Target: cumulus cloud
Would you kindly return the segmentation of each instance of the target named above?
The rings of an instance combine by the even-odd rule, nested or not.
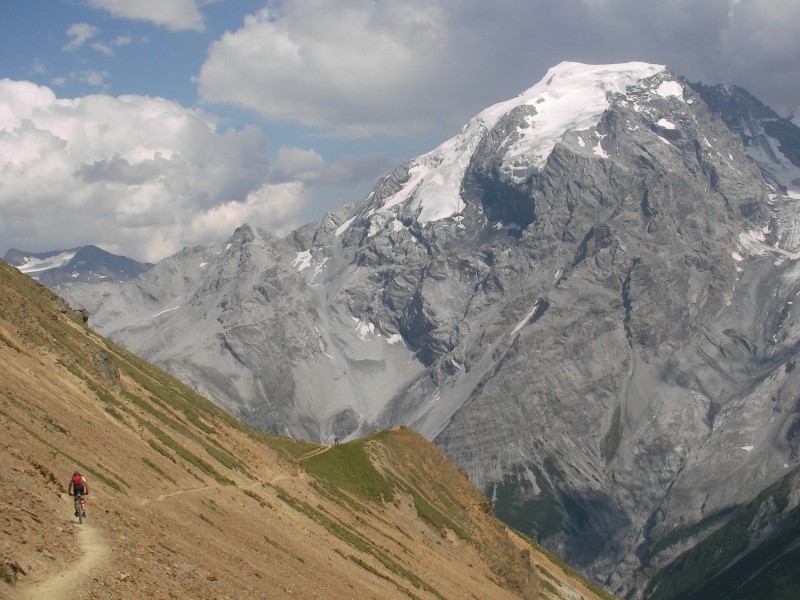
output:
[[[208,102],[229,103],[253,109],[271,121],[292,120],[306,126],[352,137],[380,134],[411,135],[433,131],[452,134],[466,120],[491,103],[511,97],[537,82],[550,66],[566,60],[600,63],[640,60],[666,64],[689,79],[742,84],[785,115],[800,99],[800,37],[794,32],[800,19],[800,4],[795,0],[710,0],[700,3],[687,0],[543,0],[493,3],[490,10],[482,0],[436,3],[421,0],[341,0],[335,3],[318,0],[282,0],[275,9],[266,9],[246,18],[238,30],[226,33],[212,45],[196,79],[201,97]]]
[[[68,28],[66,33],[70,40],[63,48],[64,50],[73,51],[83,46],[90,39],[96,36],[99,31],[98,28],[87,23],[77,23],[72,25]]]
[[[268,161],[265,135],[252,125],[241,130],[220,130],[213,118],[201,110],[189,109],[164,99],[135,96],[94,95],[72,100],[60,99],[46,86],[0,79],[0,208],[0,237],[6,246],[32,250],[57,249],[90,243],[143,260],[156,260],[184,246],[221,240],[244,222],[280,232],[307,202],[308,191],[301,181],[268,182]]]
[[[322,0],[293,0],[281,3],[280,13],[266,9],[246,18],[242,28],[224,36],[212,45],[197,80],[202,97],[209,102],[227,102],[255,109],[271,120],[291,119],[312,127],[332,128],[355,136],[383,131],[392,133],[424,127],[427,115],[420,107],[428,102],[427,98],[414,98],[407,88],[422,83],[435,84],[436,62],[447,42],[443,10],[435,4],[419,0],[380,2],[349,0],[333,3]]]
[[[253,224],[268,222],[274,223],[272,229],[277,235],[285,235],[297,227],[298,223],[292,221],[297,217],[299,210],[307,203],[307,192],[301,182],[288,182],[279,184],[265,184],[247,194],[243,201],[232,201],[221,204],[195,216],[191,221],[190,229],[197,234],[212,235],[214,239],[219,240],[231,235],[235,228],[246,222]]]
[[[119,48],[131,44],[132,40],[131,35],[119,35],[110,43],[114,46]]]
[[[109,57],[114,55],[114,51],[110,46],[105,43],[101,42],[96,42],[91,44],[91,48],[104,55]]]
[[[200,7],[200,3],[196,0],[88,0],[88,4],[96,8],[104,9],[116,17],[146,21],[162,26],[174,31],[181,30],[194,30],[201,31],[205,29],[204,20]]]
[[[350,186],[365,181],[374,181],[389,172],[395,166],[388,158],[379,155],[345,156],[330,164],[326,163],[321,155],[314,151],[293,147],[283,147],[278,152],[269,172],[269,182],[274,183],[282,183],[299,180],[309,186]]]

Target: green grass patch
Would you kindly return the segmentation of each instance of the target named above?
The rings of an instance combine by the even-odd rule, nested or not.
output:
[[[541,573],[543,575],[547,578],[553,581],[558,581],[558,579],[551,573],[545,568],[540,565],[538,565],[538,569]]]
[[[173,478],[168,475],[160,468],[154,463],[145,457],[142,458],[143,463],[155,472],[160,476],[170,481],[171,483],[176,484],[176,482]]]
[[[97,463],[97,468],[105,471],[114,478],[120,483],[126,487],[130,489],[130,485],[119,476],[111,471],[105,466],[100,463]]]
[[[177,551],[163,543],[164,542],[159,541],[158,543],[160,547],[161,547],[166,550],[172,554],[177,554]]]
[[[116,410],[113,406],[104,406],[104,411],[115,419],[123,423],[125,422],[123,415]]]
[[[304,559],[285,548],[281,546],[274,541],[270,539],[266,536],[264,536],[265,541],[271,546],[277,550],[283,553],[293,559],[303,564],[305,563]]]
[[[221,516],[225,516],[227,514],[224,510],[217,506],[216,502],[212,499],[201,499],[201,503],[209,508],[213,512]]]
[[[407,488],[407,492],[413,497],[419,516],[435,528],[440,529],[450,529],[455,532],[458,537],[465,540],[474,542],[471,536],[459,525],[439,510],[423,496],[415,490],[411,488]]]
[[[617,598],[595,583],[589,580],[582,574],[573,567],[554,554],[547,550],[532,539],[524,534],[520,534],[528,543],[540,553],[548,558],[551,562],[563,571],[567,575],[578,580],[599,597],[605,600],[617,600]]]
[[[356,441],[332,447],[327,451],[302,461],[302,465],[310,474],[317,478],[328,482],[335,487],[346,491],[360,497],[369,499],[376,502],[391,501],[393,497],[393,488],[375,468],[372,464],[361,441]]]
[[[148,440],[148,445],[157,452],[173,463],[176,463],[176,458],[163,446],[153,439]]]
[[[257,502],[262,508],[266,508],[273,509],[272,505],[255,492],[249,489],[244,489],[243,493],[251,498]]]
[[[283,456],[290,459],[298,459],[319,446],[316,444],[303,440],[296,440],[291,438],[281,437],[252,429],[245,426],[237,421],[240,430],[245,432],[250,438],[274,450]]]
[[[561,597],[559,591],[553,584],[546,580],[540,580],[539,585],[542,590],[551,594],[557,597]]]
[[[325,528],[332,534],[353,547],[373,557],[391,572],[409,581],[413,586],[426,591],[443,600],[441,594],[423,581],[415,574],[407,570],[396,562],[384,551],[346,525],[329,518],[306,503],[289,496],[280,489],[275,489],[279,499],[299,512],[305,515]]]
[[[146,421],[142,423],[159,442],[174,452],[179,457],[202,471],[220,483],[231,485],[235,483],[228,478],[223,476],[210,465],[192,453],[187,449],[181,445],[164,432],[154,425]]]

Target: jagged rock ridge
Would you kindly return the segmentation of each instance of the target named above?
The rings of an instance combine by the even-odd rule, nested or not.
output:
[[[730,128],[741,136],[750,157],[761,166],[766,178],[779,187],[796,192],[800,192],[800,143],[797,134],[797,123],[781,117],[741,87],[724,85],[706,86],[698,83],[691,85],[708,104],[710,108],[722,118]]]
[[[687,542],[677,533],[714,515],[727,515],[797,466],[795,358],[799,341],[795,294],[798,223],[792,189],[772,187],[761,175],[772,167],[749,159],[741,137],[710,109],[701,95],[663,66],[637,63],[601,67],[562,63],[519,97],[489,108],[467,124],[460,134],[430,153],[406,163],[378,183],[369,197],[281,240],[245,225],[224,246],[184,250],[133,282],[88,295],[78,285],[62,292],[91,311],[93,326],[134,351],[166,367],[247,422],[265,429],[313,439],[352,436],[386,426],[406,423],[436,441],[492,499],[501,517],[580,565],[615,592],[639,598],[661,569],[700,538]]]

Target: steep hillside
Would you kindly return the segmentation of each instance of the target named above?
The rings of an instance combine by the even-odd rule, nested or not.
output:
[[[534,546],[505,528],[491,514],[491,506],[435,447],[410,430],[401,428],[332,447],[274,437],[252,431],[163,372],[103,339],[84,326],[85,314],[69,309],[56,295],[4,264],[0,264],[0,455],[2,570],[1,596],[25,598],[285,598],[558,598],[599,597]],[[65,490],[69,475],[77,467],[90,481],[86,522],[78,526]]]

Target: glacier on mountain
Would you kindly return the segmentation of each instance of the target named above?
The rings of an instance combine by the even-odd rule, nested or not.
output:
[[[73,251],[69,252],[63,252],[51,257],[40,259],[32,257],[26,257],[25,262],[16,267],[22,272],[28,274],[40,272],[65,266],[74,258],[76,252]]]

